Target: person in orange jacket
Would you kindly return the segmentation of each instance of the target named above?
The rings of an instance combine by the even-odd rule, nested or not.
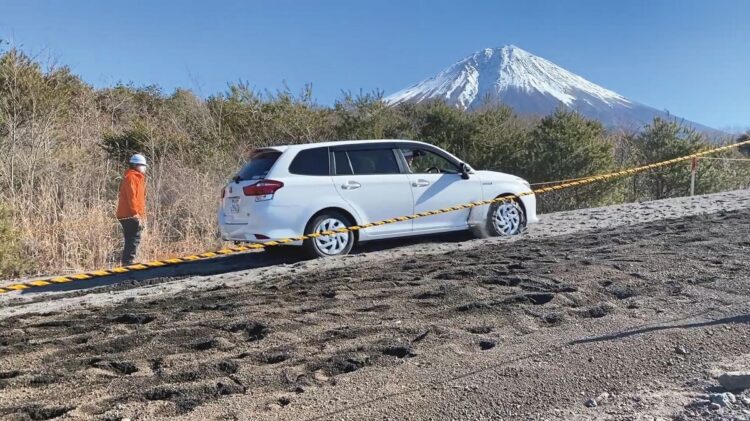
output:
[[[125,174],[120,186],[118,204],[116,216],[122,226],[124,238],[124,244],[122,256],[122,266],[132,265],[136,256],[145,220],[146,188],[145,174],[147,166],[146,158],[140,154],[134,154],[129,161],[129,167]]]

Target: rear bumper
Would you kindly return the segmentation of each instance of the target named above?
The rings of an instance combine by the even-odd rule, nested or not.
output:
[[[223,211],[218,212],[218,226],[221,239],[225,241],[243,242],[264,243],[274,240],[302,235],[302,229],[298,231],[292,227],[285,226],[289,221],[283,221],[279,218],[274,217],[272,213],[260,212],[254,213],[252,218],[246,223],[227,222]],[[302,245],[302,241],[290,243],[288,245]],[[266,239],[260,239],[255,235],[259,235],[267,237]]]

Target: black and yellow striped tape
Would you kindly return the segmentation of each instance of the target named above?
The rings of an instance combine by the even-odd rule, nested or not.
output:
[[[476,207],[515,200],[523,196],[544,194],[564,189],[610,180],[676,164],[704,156],[750,144],[750,140],[715,148],[689,155],[660,162],[632,168],[606,174],[593,176],[553,185],[517,194],[500,197],[494,199],[477,201],[431,211],[420,212],[412,215],[402,216],[333,230],[274,240],[263,243],[256,243],[235,246],[188,256],[179,257],[84,273],[47,278],[12,284],[0,288],[0,294],[32,288],[83,280],[87,280],[126,273],[174,265],[201,260],[210,259],[231,254],[264,249],[304,240],[343,233],[394,223]]]

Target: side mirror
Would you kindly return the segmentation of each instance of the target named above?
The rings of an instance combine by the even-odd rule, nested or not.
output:
[[[469,173],[469,168],[467,164],[463,163],[461,163],[460,166],[462,179],[466,180],[470,178]]]

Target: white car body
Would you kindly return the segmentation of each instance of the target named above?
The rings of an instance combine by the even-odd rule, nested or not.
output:
[[[459,166],[464,162],[446,151],[422,142],[403,140],[366,140],[362,141],[344,141],[268,147],[252,152],[258,163],[277,154],[278,156],[270,168],[247,179],[236,178],[225,186],[218,215],[220,233],[222,240],[240,242],[260,242],[302,235],[312,218],[321,211],[334,209],[349,216],[352,223],[357,225],[512,194],[526,193],[530,190],[529,184],[519,177],[499,172],[473,170],[467,164],[468,180],[460,173],[411,173],[403,149],[428,151]],[[486,223],[488,210],[488,205],[364,229],[357,232],[357,241],[363,241],[465,230]],[[371,154],[385,154],[382,150],[390,149],[398,161],[400,173],[378,174],[354,174],[355,155],[360,168],[373,162]],[[290,170],[290,166],[301,151],[317,149],[306,153],[304,160],[315,162],[310,157],[317,155],[324,159],[323,151],[315,148],[326,148],[328,159],[328,171],[321,175],[307,175],[295,174],[299,170]],[[521,200],[527,223],[537,223],[535,195],[524,195]],[[335,163],[345,159],[347,163],[339,166]],[[247,196],[245,190],[256,196]],[[345,171],[353,174],[336,174]]]

